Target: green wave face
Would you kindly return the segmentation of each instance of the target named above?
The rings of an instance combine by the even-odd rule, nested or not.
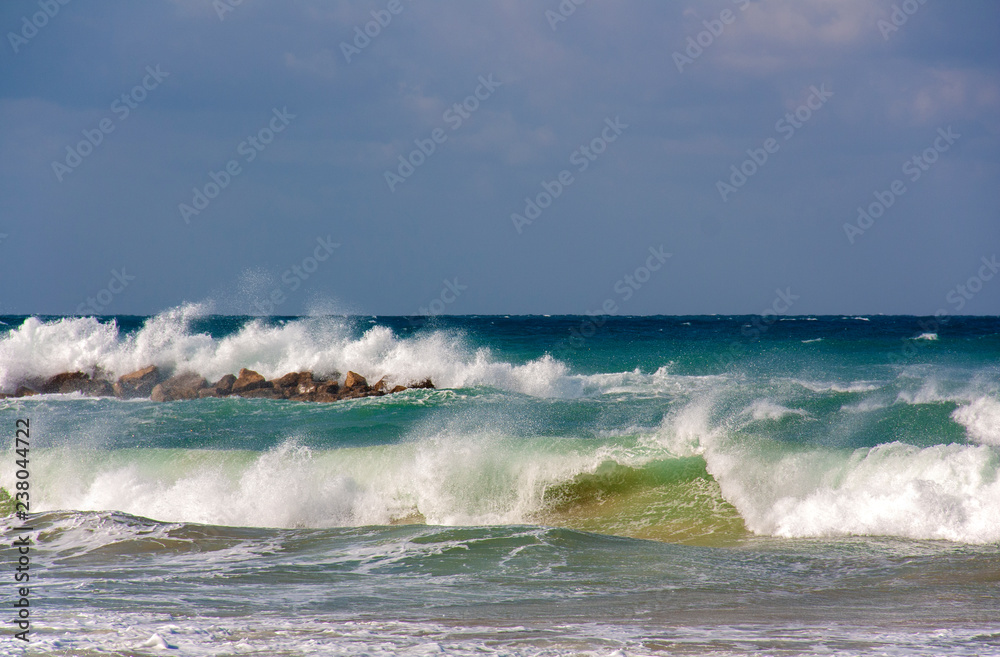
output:
[[[601,463],[594,472],[578,474],[570,480],[548,487],[544,493],[545,509],[536,516],[541,524],[630,537],[699,545],[719,545],[746,538],[749,534],[736,508],[724,500],[718,483],[708,474],[705,460],[698,456],[651,461],[643,466],[632,467],[609,460]]]

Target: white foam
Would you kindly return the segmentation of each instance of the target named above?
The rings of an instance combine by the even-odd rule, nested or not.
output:
[[[855,393],[872,391],[881,388],[879,384],[867,381],[856,381],[848,383],[834,382],[808,381],[793,379],[792,382],[815,392]]]
[[[547,440],[504,437],[495,433],[467,434],[445,432],[390,446],[313,450],[291,440],[266,453],[208,450],[169,450],[153,449],[118,451],[48,450],[35,453],[33,475],[40,491],[32,506],[40,511],[67,509],[87,511],[117,511],[167,522],[193,522],[219,525],[293,528],[380,525],[421,514],[430,524],[453,525],[524,524],[545,508],[544,494],[548,487],[593,470],[608,459],[637,464],[649,459],[619,447],[597,444],[569,452],[549,446]],[[14,479],[12,467],[0,466],[3,481]]]
[[[157,649],[177,649],[178,647],[167,643],[158,633],[154,633],[150,638],[140,644],[140,647],[149,647]]]
[[[929,332],[925,332],[911,339],[918,340],[926,340],[933,341],[939,339],[937,333]]]
[[[991,445],[1000,446],[1000,401],[986,396],[974,399],[971,403],[959,407],[951,414],[951,418],[965,426],[969,438],[977,443]]]
[[[755,421],[770,420],[776,421],[789,416],[795,416],[806,417],[808,413],[800,409],[792,409],[763,398],[754,402],[745,412],[751,415]]]
[[[771,457],[742,450],[706,450],[707,469],[716,478],[726,499],[738,509],[750,530],[762,534],[789,537],[861,535],[883,535],[922,539],[941,539],[972,543],[988,543],[1000,540],[1000,485],[996,455],[989,447],[951,444],[923,448],[897,443],[849,452],[816,449]]]
[[[440,387],[490,386],[540,397],[576,397],[595,390],[593,382],[582,376],[570,375],[565,365],[548,355],[520,365],[495,360],[488,348],[472,349],[460,335],[439,330],[401,340],[388,327],[374,325],[357,338],[346,319],[306,318],[271,327],[260,320],[251,321],[234,334],[220,339],[190,331],[191,322],[207,312],[208,306],[188,305],[168,311],[149,319],[139,331],[123,336],[115,323],[103,324],[92,318],[67,318],[47,323],[32,317],[0,340],[0,391],[10,391],[22,382],[44,379],[65,371],[82,371],[112,379],[153,363],[169,372],[194,371],[211,381],[246,366],[271,379],[291,371],[310,370],[320,374],[355,370],[374,381],[388,374],[391,383],[404,384],[429,377]]]

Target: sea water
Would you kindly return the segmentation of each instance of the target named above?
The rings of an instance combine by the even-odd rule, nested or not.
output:
[[[0,485],[12,492],[16,484],[15,420],[30,419],[32,654],[319,655],[1000,655],[1000,318],[828,317],[221,317],[192,304],[151,317],[0,317],[0,393],[70,370],[112,379],[153,363],[168,372],[195,371],[211,381],[245,367],[271,378],[302,369],[327,376],[352,370],[396,385],[431,377],[436,387],[329,404],[229,397],[170,402],[56,395],[0,400]],[[13,601],[18,518],[4,521],[4,597]],[[0,644],[2,654],[23,654],[7,621]]]

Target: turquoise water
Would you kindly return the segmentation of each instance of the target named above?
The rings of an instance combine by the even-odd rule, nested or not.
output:
[[[13,489],[13,420],[32,419],[31,489],[37,572],[33,649],[54,654],[156,654],[165,644],[173,654],[829,655],[1000,655],[1000,319],[884,317],[669,317],[239,318],[211,316],[191,305],[148,318],[0,317],[0,392],[68,370],[113,378],[152,363],[170,371],[193,370],[212,380],[246,366],[270,377],[305,369],[326,374],[351,370],[404,383],[430,376],[439,388],[329,404],[231,398],[161,403],[56,395],[0,400],[0,426],[8,426],[0,485]],[[3,654],[20,654],[19,643],[4,635]]]

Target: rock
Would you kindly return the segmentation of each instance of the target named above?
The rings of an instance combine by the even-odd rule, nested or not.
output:
[[[80,391],[81,393],[88,396],[103,397],[109,397],[115,395],[113,384],[106,380],[90,380]]]
[[[371,396],[372,393],[365,389],[357,387],[353,388],[344,388],[337,396],[337,400],[356,399]]]
[[[289,388],[298,386],[301,374],[310,374],[312,373],[300,372],[291,372],[271,382],[275,387],[282,388]]]
[[[275,388],[271,387],[256,388],[249,390],[245,390],[238,395],[245,398],[257,398],[278,399],[282,399],[285,397],[280,390]]]
[[[226,374],[211,386],[216,391],[219,396],[226,396],[232,393],[233,385],[237,381],[237,377],[231,374]]]
[[[89,375],[82,372],[65,372],[52,377],[42,385],[42,392],[49,394],[66,394],[76,392],[89,396],[110,396],[114,394],[112,384],[104,380],[92,380]]]
[[[337,381],[321,381],[316,384],[316,394],[320,394],[337,395],[341,393],[341,387]]]
[[[349,389],[358,388],[368,388],[367,380],[362,376],[350,370],[345,378],[344,387]]]
[[[58,374],[48,379],[42,385],[41,392],[46,394],[65,393],[77,391],[84,381],[90,381],[90,376],[80,371],[76,372],[66,372]]]
[[[207,381],[201,376],[195,373],[187,372],[172,377],[154,387],[151,392],[150,399],[157,402],[171,401],[183,399],[195,399],[199,397],[200,390],[207,387]]]
[[[267,380],[257,372],[246,368],[240,369],[238,377],[228,373],[211,385],[197,373],[186,372],[162,381],[162,372],[154,364],[141,369],[122,376],[113,384],[103,379],[93,379],[84,372],[65,372],[52,377],[41,384],[21,385],[13,395],[6,393],[1,398],[30,396],[41,393],[64,393],[79,392],[86,395],[97,396],[115,395],[122,398],[141,397],[147,395],[154,401],[223,397],[232,394],[250,398],[287,399],[298,401],[328,402],[398,393],[411,388],[434,389],[434,385],[430,379],[389,388],[389,375],[383,376],[371,387],[365,377],[353,371],[348,372],[342,385],[334,378],[317,378],[312,371],[290,372],[272,381]]]
[[[262,388],[271,387],[271,383],[267,381],[264,377],[255,371],[244,368],[240,370],[239,375],[232,387],[232,394],[242,395],[242,393],[253,390]]]
[[[140,397],[149,397],[154,386],[162,381],[162,375],[158,367],[153,364],[139,370],[121,376],[114,385],[114,392],[115,396],[126,399]]]
[[[315,393],[318,388],[319,382],[314,380],[312,372],[302,372],[299,379],[296,390],[298,395],[309,395]]]

